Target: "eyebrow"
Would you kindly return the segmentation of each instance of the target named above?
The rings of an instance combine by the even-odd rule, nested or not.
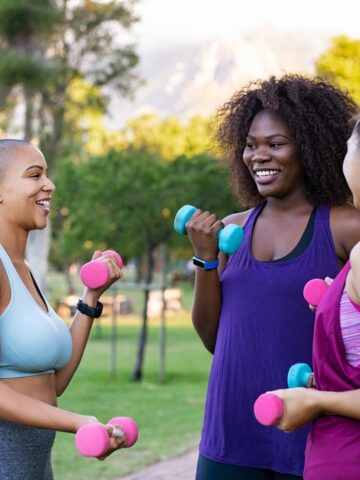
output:
[[[35,164],[33,165],[32,165],[28,167],[27,167],[25,171],[26,171],[36,168],[43,170],[44,170],[44,167],[41,165]]]
[[[264,138],[269,139],[271,139],[275,137],[280,137],[278,136],[285,138],[289,138],[288,136],[280,133],[276,133],[276,134],[269,135],[264,137]],[[256,137],[250,134],[249,135],[248,133],[247,138],[251,138],[255,139]]]

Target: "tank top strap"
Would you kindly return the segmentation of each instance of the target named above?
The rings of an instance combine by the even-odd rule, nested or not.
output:
[[[321,236],[326,242],[330,247],[336,255],[336,249],[330,227],[330,205],[322,205],[317,208],[316,213],[314,235],[316,237]]]
[[[254,224],[259,214],[260,214],[266,203],[267,202],[262,202],[254,208],[253,209],[250,213],[243,227],[244,231],[251,234]]]
[[[330,206],[326,204],[325,205],[321,205],[315,210],[317,211],[316,220],[318,222],[324,222],[327,224],[329,224],[330,214]]]

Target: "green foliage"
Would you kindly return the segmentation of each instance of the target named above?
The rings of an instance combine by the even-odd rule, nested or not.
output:
[[[11,43],[17,43],[19,37],[31,35],[36,31],[36,35],[43,33],[50,33],[54,25],[59,19],[59,11],[54,0],[2,0],[0,3],[0,34],[6,38]]]
[[[211,151],[210,140],[212,136],[211,126],[209,119],[196,115],[189,120],[184,126],[177,117],[169,117],[163,120],[158,113],[148,113],[129,120],[125,128],[119,132],[123,147],[131,147],[137,150],[146,150],[148,154],[159,155],[166,160],[170,160],[181,155],[193,156]]]
[[[7,50],[0,55],[0,83],[5,86],[10,87],[16,84],[23,84],[28,86],[34,91],[39,91],[43,89],[49,77],[48,69],[40,62],[35,57],[29,56],[26,52],[22,52],[14,50]]]
[[[327,77],[341,88],[348,91],[358,105],[360,105],[360,40],[356,39],[352,40],[343,35],[334,38],[330,48],[317,60],[316,67],[318,74]]]
[[[81,123],[81,118],[84,111],[88,114],[91,110],[97,114],[101,109],[101,115],[106,111],[108,96],[99,88],[111,85],[113,89],[122,95],[130,95],[136,87],[138,80],[134,69],[138,62],[138,58],[134,45],[128,43],[120,37],[121,32],[129,29],[138,20],[133,12],[134,0],[124,2],[112,1],[81,0],[74,2],[63,0],[25,0],[13,1],[3,0],[0,4],[0,95],[4,95],[0,100],[5,106],[9,97],[15,92],[17,103],[25,102],[24,129],[24,137],[28,139],[36,138],[48,161],[49,166],[52,171],[56,159],[71,150],[78,151],[86,143],[90,125]],[[76,87],[80,89],[80,82],[89,88],[82,88],[82,98],[75,94]],[[9,87],[8,91],[2,87]]]
[[[221,216],[230,213],[236,206],[227,186],[227,171],[217,160],[204,154],[189,158],[185,156],[178,157],[173,162],[164,161],[160,157],[148,155],[147,152],[130,149],[122,151],[111,151],[105,156],[90,158],[86,161],[78,163],[64,160],[58,168],[56,216],[53,223],[53,232],[63,259],[73,260],[89,258],[89,254],[96,248],[117,248],[125,258],[146,256],[162,243],[169,243],[173,245],[184,245],[185,241],[175,234],[173,228],[173,220],[177,211],[183,204],[188,203],[211,210]]]

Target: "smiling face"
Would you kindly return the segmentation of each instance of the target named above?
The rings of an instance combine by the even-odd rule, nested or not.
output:
[[[47,164],[41,152],[36,148],[28,144],[22,145],[14,145],[7,148],[6,157],[3,163],[2,174],[0,178],[0,216],[8,223],[22,228],[27,231],[45,228],[47,224],[47,216],[49,212],[49,204],[51,196],[55,189],[54,185],[47,176]]]
[[[351,136],[347,142],[347,151],[346,155],[344,159],[343,167],[343,171],[347,182],[352,192],[355,206],[360,209],[360,120],[358,120],[354,128]]]
[[[251,124],[247,137],[246,146],[243,153],[243,160],[256,184],[259,193],[264,197],[268,197],[283,198],[298,191],[304,193],[305,189],[304,176],[304,170],[298,158],[297,149],[286,125],[280,118],[271,112],[266,110],[262,110],[256,114]]]

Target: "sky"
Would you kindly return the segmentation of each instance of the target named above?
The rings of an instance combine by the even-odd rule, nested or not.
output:
[[[109,128],[116,129],[130,118],[153,109],[163,116],[188,117],[196,112],[206,115],[210,113],[241,85],[255,78],[262,78],[285,71],[314,73],[316,59],[330,46],[331,38],[342,33],[351,38],[360,38],[359,0],[251,0],[246,2],[242,0],[139,0],[135,9],[141,20],[132,27],[131,38],[136,44],[140,59],[138,70],[141,78],[145,80],[144,86],[136,91],[132,101],[115,96],[112,101],[110,115],[107,122]]]
[[[247,2],[243,0],[141,0],[136,9],[142,20],[135,30],[141,50],[151,48],[155,45],[171,43],[188,43],[207,40],[215,36],[225,36],[265,28],[283,29],[287,30],[308,28],[332,34],[344,33],[351,37],[360,38],[360,30],[359,5],[358,0],[297,0],[251,0]]]

